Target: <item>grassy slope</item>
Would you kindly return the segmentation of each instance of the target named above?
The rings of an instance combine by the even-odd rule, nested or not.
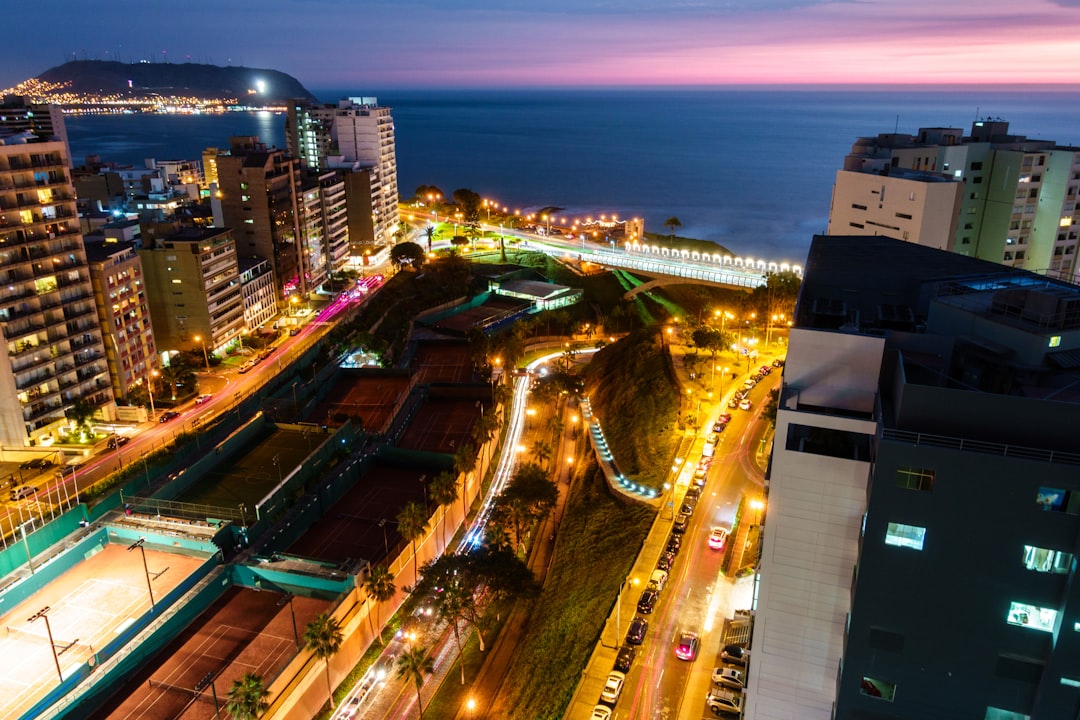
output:
[[[580,673],[599,639],[620,583],[624,579],[649,528],[655,512],[644,506],[626,506],[611,496],[594,461],[589,463],[583,479],[575,483],[559,533],[554,561],[542,594],[535,603],[533,613],[503,685],[505,697],[501,707],[514,709],[511,718],[534,720],[561,718],[580,678]]]

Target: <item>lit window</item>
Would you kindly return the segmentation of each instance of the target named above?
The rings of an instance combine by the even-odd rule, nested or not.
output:
[[[1061,343],[1061,336],[1051,336],[1049,340],[1049,347],[1053,348],[1055,347],[1059,347]]]
[[[1023,563],[1026,568],[1032,571],[1059,574],[1067,574],[1071,569],[1073,562],[1073,554],[1032,546],[1024,545]]]
[[[860,693],[867,696],[880,699],[891,702],[895,699],[896,684],[886,681],[869,677],[862,677],[860,685]]]
[[[1053,632],[1058,611],[1053,609],[1039,607],[1014,601],[1010,603],[1010,608],[1007,617],[1007,624],[1038,630],[1045,632]]]
[[[933,487],[935,476],[935,472],[932,470],[907,467],[901,467],[897,469],[897,486],[903,488],[922,491],[930,491]]]
[[[885,539],[885,544],[914,549],[922,551],[926,532],[925,528],[897,523],[889,523]]]

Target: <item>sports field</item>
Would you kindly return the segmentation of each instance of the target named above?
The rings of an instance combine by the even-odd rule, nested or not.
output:
[[[176,499],[183,502],[233,508],[243,503],[250,512],[284,478],[288,476],[325,437],[313,428],[310,433],[291,430],[275,430],[233,457],[219,470],[208,472],[191,488]]]
[[[151,609],[151,587],[155,601],[159,601],[197,569],[206,560],[157,550],[148,545],[144,546],[146,565],[145,570],[140,551],[129,551],[127,546],[108,544],[33,595],[0,615],[0,654],[4,669],[0,676],[0,718],[18,718],[58,684],[57,661],[65,677],[111,641],[138,618]],[[51,631],[56,660],[49,647],[48,631]]]
[[[375,464],[340,500],[339,499],[315,525],[287,550],[291,554],[334,562],[364,559],[376,564],[394,550],[401,539],[397,529],[396,515],[410,501],[424,502],[425,483],[431,481],[434,472]]]
[[[215,717],[215,693],[222,717],[228,717],[224,710],[229,690],[235,680],[248,672],[259,674],[267,688],[297,652],[297,635],[302,645],[304,628],[317,614],[329,609],[331,602],[298,596],[292,598],[292,611],[287,596],[281,593],[232,587],[175,640],[164,648],[156,660],[147,664],[94,718],[131,719],[138,718],[204,720]],[[292,612],[296,613],[296,635],[293,630]],[[213,677],[213,685],[203,681]]]
[[[364,429],[376,432],[384,432],[390,421],[394,409],[408,393],[412,385],[411,379],[405,375],[387,375],[365,374],[361,371],[339,373],[336,383],[324,400],[315,407],[308,418],[312,422],[340,427],[342,421],[337,416],[358,419]]]
[[[420,343],[412,363],[420,384],[443,383],[466,383],[472,380],[472,357],[467,343]]]
[[[479,401],[474,399],[435,398],[426,400],[415,414],[397,444],[403,448],[453,454],[462,446],[469,443],[470,433],[481,412]]]

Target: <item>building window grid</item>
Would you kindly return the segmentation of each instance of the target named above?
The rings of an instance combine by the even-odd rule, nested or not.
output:
[[[935,480],[936,474],[934,470],[909,467],[897,467],[896,480],[897,486],[902,488],[926,492],[932,491]]]

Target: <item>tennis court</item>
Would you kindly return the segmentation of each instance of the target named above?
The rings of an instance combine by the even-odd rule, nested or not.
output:
[[[294,596],[291,601],[282,593],[233,587],[203,613],[175,640],[163,649],[157,660],[147,664],[94,718],[139,718],[205,720],[215,717],[215,695],[223,717],[228,692],[234,681],[249,672],[259,675],[267,688],[297,652],[297,636],[302,644],[304,628],[317,614],[329,609],[330,601]],[[293,629],[293,612],[296,620],[296,634]]]
[[[417,376],[417,382],[421,384],[444,383],[469,383],[472,379],[472,357],[468,344],[464,342],[443,343],[429,342],[418,345],[412,364]]]
[[[108,544],[24,601],[0,615],[0,657],[4,658],[4,672],[0,674],[0,718],[19,717],[59,683],[57,665],[65,677],[105,646],[151,608],[151,587],[155,601],[159,601],[204,563],[206,559],[169,553],[146,545],[140,551],[130,552],[127,546]],[[56,656],[50,648],[50,632]],[[145,551],[145,569],[141,555]]]
[[[370,468],[344,496],[330,507],[325,516],[287,549],[288,553],[333,562],[341,562],[347,559],[364,559],[376,564],[390,553],[401,540],[397,527],[396,516],[409,501],[425,502],[425,483],[430,482],[435,472],[376,464]]]
[[[481,414],[481,407],[477,399],[454,399],[440,398],[426,400],[417,411],[398,442],[398,446],[403,448],[453,454],[461,447],[471,442],[470,435],[474,424]]]
[[[232,457],[220,467],[227,468],[208,472],[186,492],[174,499],[182,502],[234,508],[243,503],[250,512],[283,478],[287,477],[322,440],[323,436],[314,437],[315,429],[310,432],[274,429],[257,442]]]
[[[354,372],[344,371],[338,374],[338,380],[325,399],[316,406],[309,416],[310,421],[339,427],[343,422],[338,416],[359,420],[362,428],[383,433],[390,422],[394,411],[408,394],[413,384],[412,378],[403,374],[397,375],[364,373],[362,370]]]

